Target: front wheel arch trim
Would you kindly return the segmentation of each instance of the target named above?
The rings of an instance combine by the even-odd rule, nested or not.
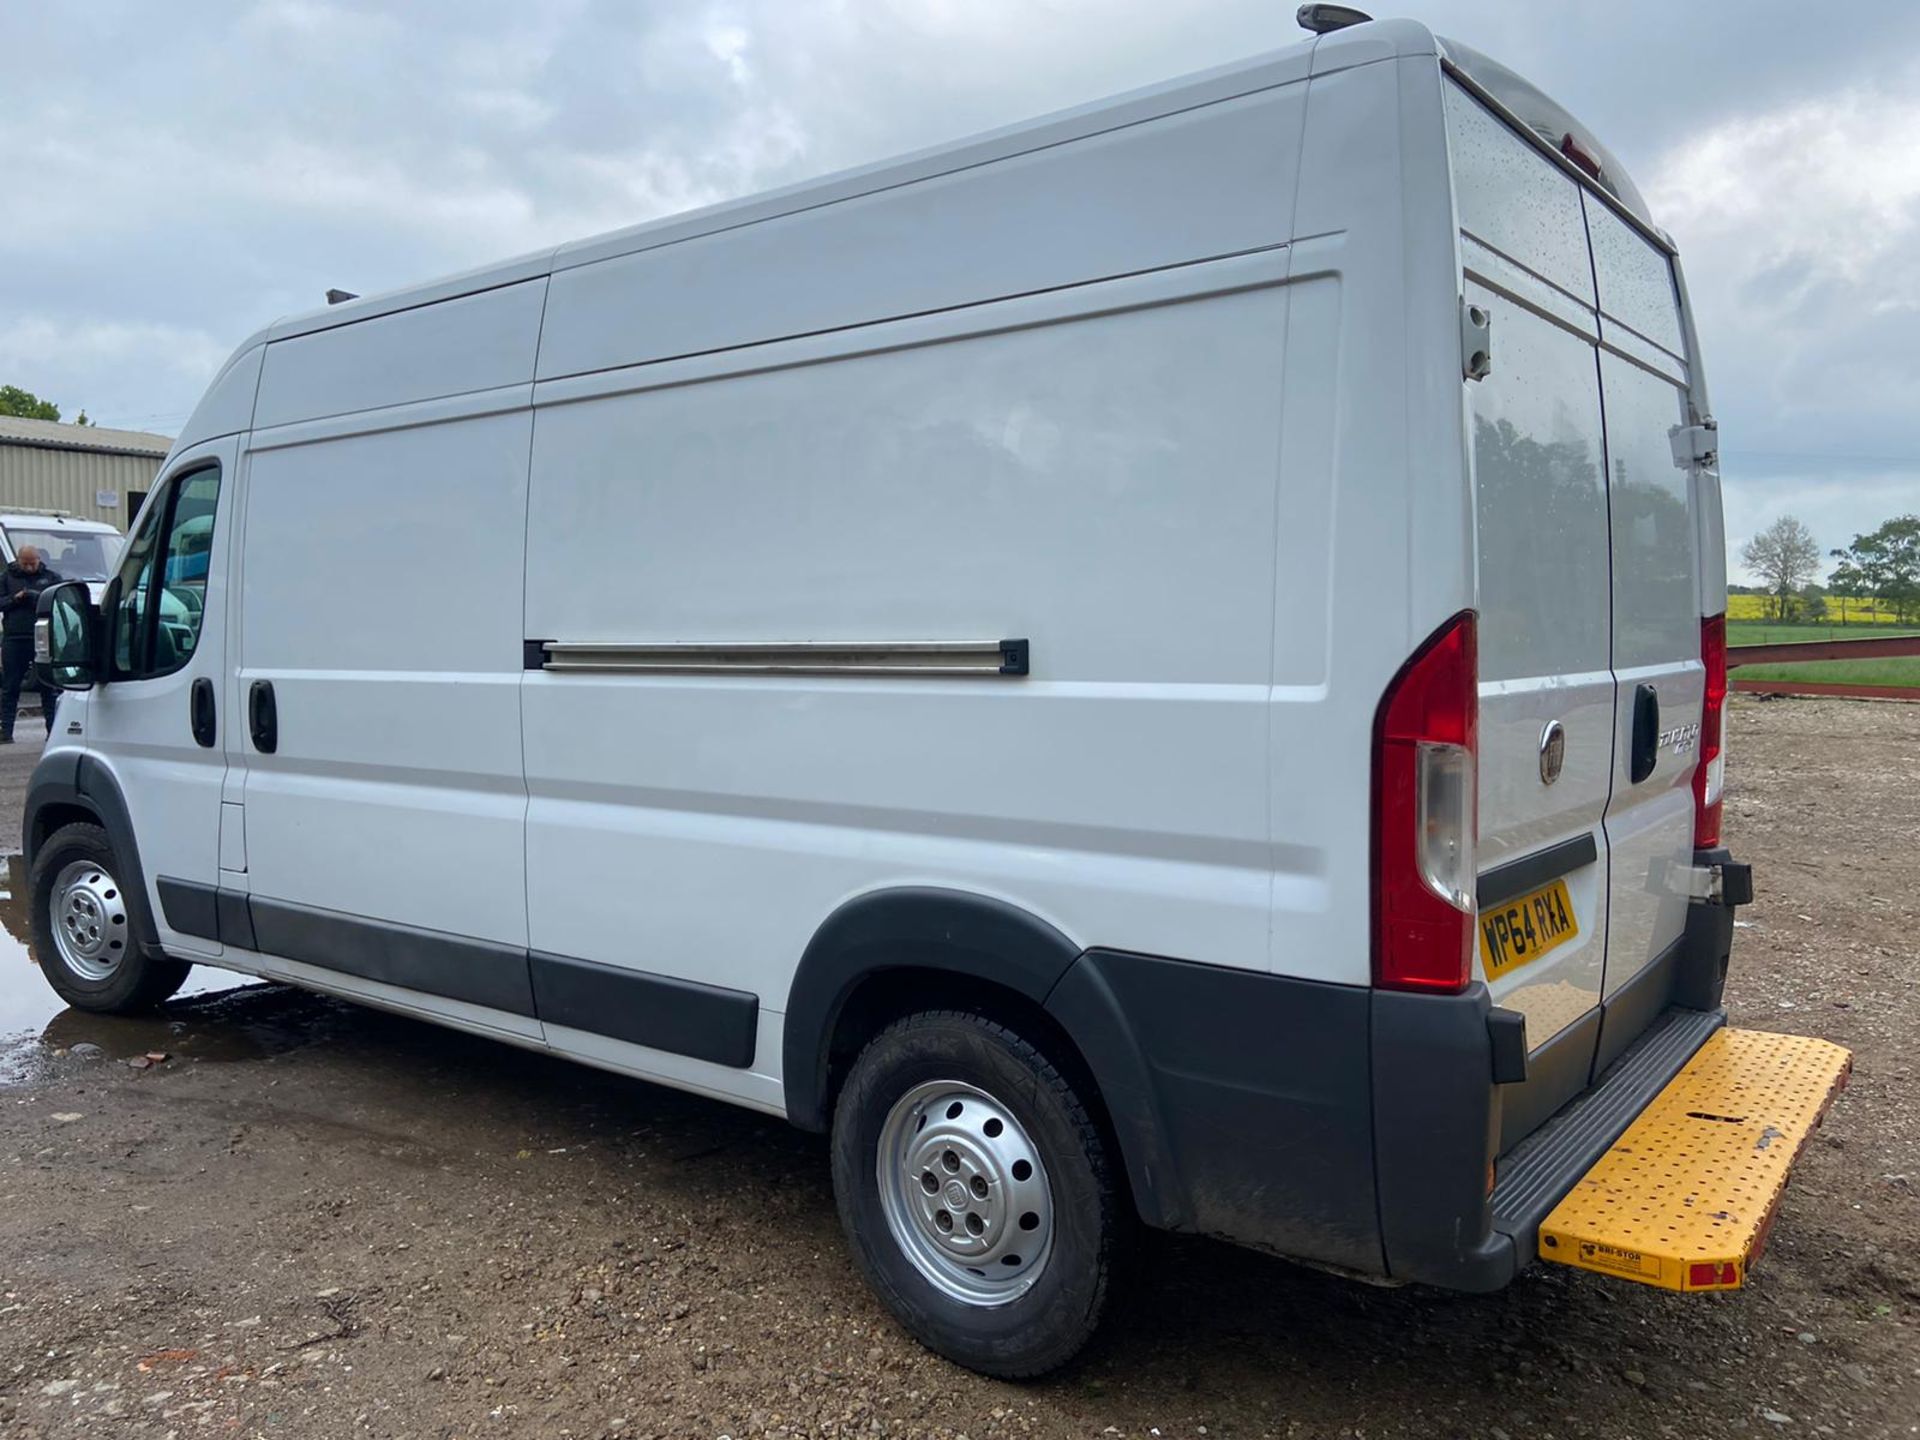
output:
[[[88,752],[56,751],[39,761],[30,781],[22,818],[24,858],[30,871],[41,847],[57,828],[40,824],[41,815],[51,808],[71,816],[78,812],[105,829],[120,871],[141,953],[156,958],[166,958],[160,944],[132,822],[121,789],[111,770]]]

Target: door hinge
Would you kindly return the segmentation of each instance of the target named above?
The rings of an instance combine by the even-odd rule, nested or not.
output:
[[[1491,316],[1488,310],[1462,297],[1460,327],[1462,372],[1465,379],[1471,381],[1482,381],[1491,374]]]
[[[1753,893],[1751,865],[1729,861],[1705,865],[1675,866],[1680,891],[1695,903],[1717,904],[1732,907],[1752,904]]]
[[[1698,467],[1713,468],[1717,466],[1717,422],[1709,416],[1696,424],[1675,426],[1668,430],[1675,467],[1686,469]]]

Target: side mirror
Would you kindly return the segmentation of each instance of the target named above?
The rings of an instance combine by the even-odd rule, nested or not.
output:
[[[84,581],[73,581],[51,586],[40,594],[34,628],[34,668],[37,681],[46,689],[87,690],[99,679],[99,618]]]

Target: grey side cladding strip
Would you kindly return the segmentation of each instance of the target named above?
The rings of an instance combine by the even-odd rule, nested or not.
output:
[[[462,1001],[735,1068],[750,1067],[757,1047],[758,997],[753,994],[665,976],[285,903],[163,876],[156,881],[169,927],[181,932],[425,993]]]
[[[218,894],[215,887],[161,876],[156,878],[156,886],[167,925],[177,932],[217,941],[220,937]]]
[[[244,892],[221,887],[217,892],[216,898],[219,938],[222,943],[249,950],[259,949],[253,926],[248,895]]]
[[[248,904],[259,951],[385,983],[529,1017],[535,1016],[526,949],[303,907],[254,896]]]
[[[246,892],[163,876],[155,879],[167,923],[173,930],[250,950],[258,949]]]
[[[536,952],[531,957],[531,974],[536,1010],[543,1023],[563,1026],[736,1068],[749,1067],[755,1054],[758,1000],[753,994],[681,979]]]
[[[1477,879],[1477,903],[1482,909],[1514,898],[1597,860],[1597,845],[1590,831],[1484,872]]]

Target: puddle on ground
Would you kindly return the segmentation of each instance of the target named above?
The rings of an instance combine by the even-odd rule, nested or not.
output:
[[[164,1053],[178,1060],[249,1060],[285,1052],[316,1038],[318,998],[228,971],[196,965],[177,997],[149,1015],[123,1017],[93,1014],[67,1007],[44,978],[31,953],[27,880],[23,856],[6,855],[0,881],[0,1084],[19,1082],[60,1060],[122,1060],[150,1053]]]

